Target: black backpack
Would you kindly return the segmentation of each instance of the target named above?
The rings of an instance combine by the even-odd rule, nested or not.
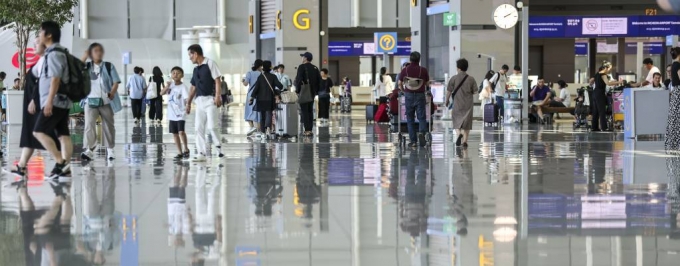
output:
[[[66,56],[69,73],[69,81],[67,82],[62,81],[58,92],[67,96],[71,101],[78,102],[85,98],[90,94],[91,88],[90,72],[86,64],[76,57],[69,53],[67,49],[55,48],[54,51],[64,53]],[[45,69],[47,71],[47,63]]]

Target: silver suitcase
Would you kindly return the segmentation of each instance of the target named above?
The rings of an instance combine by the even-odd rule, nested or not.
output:
[[[298,105],[294,103],[292,104],[285,104],[281,103],[283,104],[278,104],[278,108],[276,111],[276,122],[275,126],[276,130],[276,134],[281,137],[298,137],[299,126]]]

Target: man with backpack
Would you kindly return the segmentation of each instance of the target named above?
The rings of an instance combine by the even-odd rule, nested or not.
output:
[[[83,79],[75,80],[78,73],[71,73],[79,70],[73,68],[77,63],[72,60],[77,60],[83,65],[80,61],[68,53],[67,49],[59,44],[61,35],[60,25],[52,20],[41,23],[39,37],[39,43],[46,46],[45,57],[45,62],[39,78],[39,90],[41,110],[34,110],[38,113],[33,133],[36,138],[57,162],[48,178],[52,179],[71,176],[70,160],[73,149],[69,129],[69,111],[72,105],[72,101],[68,96],[76,91],[67,91],[85,87],[73,83],[85,83]],[[61,153],[57,148],[56,144],[50,136],[51,132],[56,132],[62,148]],[[84,95],[90,94],[83,91]],[[89,89],[89,83],[86,87]]]
[[[410,54],[410,65],[404,68],[399,75],[399,87],[404,91],[405,95],[406,115],[410,141],[409,147],[416,147],[419,141],[421,146],[426,145],[425,135],[428,129],[426,110],[426,87],[430,80],[428,70],[424,67],[420,66],[421,53],[415,51]],[[416,134],[415,122],[416,114],[419,122],[419,128]]]
[[[490,80],[493,92],[494,91],[497,108],[500,113],[501,118],[504,114],[504,99],[507,87],[507,72],[509,69],[508,65],[504,64],[501,68]]]

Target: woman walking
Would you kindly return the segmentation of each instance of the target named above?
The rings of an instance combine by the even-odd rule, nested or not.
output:
[[[318,117],[321,123],[324,124],[328,123],[329,117],[330,105],[330,101],[332,90],[333,85],[334,87],[333,81],[328,75],[328,69],[324,68],[320,70],[321,74],[321,85],[318,93],[319,101],[318,99],[319,112]]]
[[[387,73],[387,68],[383,66],[380,70],[380,73],[379,78],[374,88],[374,99],[378,99],[383,96],[385,96],[388,92],[392,92],[394,88],[394,84],[391,77]]]
[[[489,70],[485,76],[485,77],[482,84],[482,90],[481,90],[479,95],[479,99],[481,102],[482,117],[484,117],[484,106],[487,104],[493,103],[493,93],[491,80],[495,73],[493,70]]]
[[[142,111],[142,108],[147,85],[145,80],[142,74],[142,69],[139,67],[134,67],[134,75],[130,76],[127,83],[127,93],[131,101],[131,106],[133,117],[135,124],[139,124],[140,120],[144,115]]]
[[[37,43],[36,38],[36,54],[40,56],[39,60],[33,67],[29,69],[25,80],[24,89],[24,98],[21,136],[20,137],[21,157],[15,166],[9,171],[14,175],[22,178],[26,177],[27,170],[26,166],[35,149],[44,150],[43,146],[34,136],[32,132],[37,118],[36,112],[41,110],[40,101],[40,95],[38,91],[38,78],[44,69],[44,54],[46,47]],[[53,139],[59,150],[60,150],[58,138],[55,133],[49,134]]]
[[[467,140],[468,142],[469,132],[472,127],[473,117],[474,95],[477,91],[477,84],[474,78],[466,73],[468,69],[469,64],[466,59],[460,59],[456,61],[458,74],[450,79],[447,88],[448,93],[447,94],[445,106],[449,106],[452,97],[453,101],[452,117],[453,127],[456,131],[458,137],[456,142],[456,146],[468,147]]]
[[[164,86],[164,80],[163,75],[159,67],[155,66],[152,70],[153,75],[150,79],[148,83],[155,82],[155,86],[156,92],[157,97],[154,99],[150,99],[149,117],[151,124],[155,120],[157,125],[161,125],[161,122],[163,118],[163,108],[162,104],[163,104],[162,98],[160,93]],[[147,89],[152,89],[151,87]]]
[[[276,75],[271,73],[272,63],[271,61],[263,61],[263,74],[259,76],[252,89],[251,95],[249,99],[249,105],[252,105],[256,102],[254,109],[260,115],[259,124],[260,130],[255,137],[265,139],[271,132],[268,130],[272,128],[272,112],[276,109],[276,105],[280,92],[278,88],[282,88],[283,86]]]
[[[102,133],[104,137],[103,141],[107,148],[107,156],[108,160],[114,160],[115,135],[114,114],[122,109],[119,97],[117,91],[121,81],[115,68],[112,63],[103,61],[104,53],[104,49],[102,45],[98,43],[92,43],[82,58],[84,62],[89,58],[91,61],[85,64],[90,72],[91,82],[91,89],[90,93],[85,100],[85,125],[83,145],[83,150],[81,157],[84,161],[89,161],[93,159],[94,155],[93,151],[96,147],[96,120],[101,117],[102,125]]]
[[[252,98],[252,91],[254,87],[257,80],[262,73],[263,61],[257,58],[253,64],[251,71],[247,72],[245,76],[242,81],[243,85],[249,87],[247,94],[248,99]],[[247,136],[250,136],[257,131],[255,125],[259,120],[259,116],[255,110],[256,104],[252,105],[245,105],[244,120],[249,124],[250,128],[247,133]]]
[[[674,60],[671,67],[671,84],[670,82],[671,97],[668,116],[667,130],[665,140],[665,148],[667,152],[677,153],[680,149],[680,90],[677,88],[680,88],[680,47],[672,47],[670,53]]]

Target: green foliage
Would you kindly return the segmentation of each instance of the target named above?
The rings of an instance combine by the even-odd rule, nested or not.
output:
[[[51,20],[56,22],[61,25],[72,20],[73,16],[73,8],[78,5],[78,0],[4,0],[0,8],[0,21],[13,22],[24,27],[30,32],[37,32],[41,22]]]
[[[14,24],[5,25],[5,27],[13,30],[16,34],[16,44],[19,51],[19,56],[21,80],[22,85],[26,71],[25,55],[29,40],[30,34],[36,34],[39,30],[40,24],[44,21],[55,21],[61,25],[72,20],[73,16],[73,10],[78,4],[79,0],[2,0],[0,7],[0,21]]]

